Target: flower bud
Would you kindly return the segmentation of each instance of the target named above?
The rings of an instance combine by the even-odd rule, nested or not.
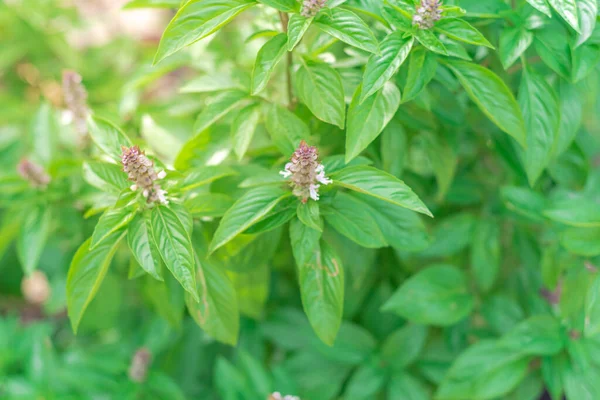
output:
[[[144,348],[139,348],[136,352],[132,358],[128,371],[128,375],[130,380],[137,383],[141,383],[145,381],[147,376],[148,370],[152,360],[152,354],[148,349]]]
[[[44,189],[50,182],[51,178],[45,171],[43,167],[27,159],[22,159],[17,166],[17,171],[19,175],[25,179],[30,183],[32,187]]]
[[[87,104],[87,93],[84,86],[82,84],[82,78],[77,72],[68,70],[63,72],[62,88],[64,100],[69,115],[69,119],[73,124],[75,130],[79,135],[82,142],[87,140],[88,129],[87,128],[87,118],[89,111]]]
[[[421,0],[421,4],[417,7],[416,12],[413,17],[413,25],[417,25],[421,29],[431,29],[436,21],[440,20],[441,16],[441,0]]]
[[[291,187],[293,188],[293,194],[299,198],[304,204],[310,198],[316,201],[319,200],[318,190],[320,186],[319,183],[327,185],[333,181],[325,176],[324,166],[318,162],[318,152],[315,146],[309,146],[303,139],[300,144],[291,157],[290,162],[285,165],[285,169],[279,173],[285,178],[289,178]]]
[[[157,181],[164,178],[167,174],[163,171],[156,173],[153,161],[146,157],[144,152],[137,146],[133,146],[129,148],[122,146],[122,155],[121,159],[123,167],[123,171],[128,174],[128,179],[134,182],[130,189],[133,191],[141,190],[148,203],[152,203],[169,204],[165,196],[167,192],[163,190]]]
[[[326,4],[326,0],[303,0],[301,15],[307,18],[315,16]]]
[[[51,292],[50,286],[46,276],[43,272],[38,270],[33,272],[30,276],[24,277],[21,283],[21,291],[26,301],[31,304],[36,305],[41,305],[45,303],[50,296]]]

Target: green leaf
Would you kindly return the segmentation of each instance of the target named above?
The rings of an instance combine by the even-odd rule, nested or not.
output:
[[[433,78],[435,74],[438,64],[435,55],[422,48],[418,48],[411,52],[409,59],[408,73],[402,97],[402,101],[403,103],[413,99],[419,95],[422,91]]]
[[[352,193],[352,195],[362,201],[381,231],[387,243],[394,248],[409,251],[416,251],[424,249],[431,242],[425,226],[417,214],[405,208],[395,206],[396,205],[369,195],[360,193]]]
[[[150,8],[178,8],[182,4],[182,0],[132,0],[123,6],[123,9]]]
[[[109,237],[111,237],[114,232],[122,230],[133,218],[135,214],[131,207],[126,206],[124,207],[116,206],[105,211],[98,221],[93,233],[90,245],[90,249],[93,249]]]
[[[167,206],[156,206],[151,211],[151,233],[159,253],[163,261],[169,270],[186,291],[191,294],[195,301],[199,301],[196,285],[195,277],[196,275],[194,254],[191,241],[190,236],[185,226],[175,212]]]
[[[317,15],[314,21],[315,25],[323,31],[345,43],[363,50],[373,53],[378,52],[378,43],[372,32],[366,23],[359,17],[350,11],[341,8],[325,9]]]
[[[135,259],[141,268],[157,280],[163,281],[162,272],[161,257],[156,245],[152,236],[152,226],[150,212],[145,212],[135,216],[128,227],[127,234],[127,241],[130,249]]]
[[[181,87],[180,93],[207,93],[238,89],[242,90],[245,87],[239,82],[228,75],[218,74],[208,74],[197,77],[191,80]]]
[[[173,328],[180,328],[183,318],[183,312],[185,305],[184,292],[174,277],[167,275],[165,283],[146,276],[142,284],[142,288],[144,296],[150,303],[157,314],[167,321]]]
[[[202,39],[215,32],[232,20],[235,16],[256,3],[254,0],[190,0],[182,6],[166,28],[160,41],[158,49],[154,59],[154,65],[172,54],[189,45]]]
[[[216,165],[214,166],[203,166],[192,169],[187,173],[181,184],[181,190],[185,191],[194,189],[201,186],[206,185],[224,177],[235,175],[237,175],[237,172],[228,166]]]
[[[293,153],[301,140],[310,137],[310,132],[308,126],[297,116],[286,108],[276,104],[266,106],[265,115],[265,124],[275,146],[287,157]]]
[[[330,175],[334,184],[358,192],[383,200],[401,207],[403,207],[431,216],[432,214],[412,190],[402,181],[387,173],[368,166],[357,166],[345,168]]]
[[[501,190],[501,195],[505,204],[506,208],[524,216],[537,222],[540,222],[544,220],[542,213],[546,205],[546,199],[538,193],[528,188],[512,187],[503,187]]]
[[[467,212],[460,212],[449,216],[441,221],[434,227],[433,236],[433,240],[430,246],[418,254],[423,258],[435,258],[446,257],[458,253],[468,246],[471,242],[472,233],[475,226],[475,217],[471,214]]]
[[[85,241],[79,248],[74,256],[69,269],[66,285],[67,308],[73,331],[77,334],[77,329],[86,309],[98,291],[107,272],[111,261],[118,247],[120,240],[124,237],[125,232],[115,232],[100,245],[90,251],[91,238]]]
[[[324,211],[324,217],[327,223],[329,224],[341,234],[347,237],[361,246],[369,248],[377,248],[384,247],[388,245],[384,237],[379,228],[362,202],[358,199],[344,192],[338,192],[330,205]]]
[[[444,199],[453,181],[458,162],[458,157],[442,135],[435,135],[430,132],[423,131],[416,139],[422,141],[430,164],[436,177],[438,188],[436,200],[440,202]]]
[[[508,27],[503,29],[500,35],[499,44],[499,50],[498,50],[500,59],[505,70],[509,68],[529,47],[533,42],[534,34],[522,27]]]
[[[218,267],[202,256],[196,255],[195,259],[196,265],[195,296],[186,295],[185,301],[191,316],[200,327],[211,336],[220,341],[233,346],[237,343],[239,331],[239,311],[237,298],[234,287],[225,270]],[[201,235],[194,235],[193,240],[194,246],[200,254],[206,254],[207,243]]]
[[[33,151],[36,157],[41,163],[43,165],[47,166],[52,161],[58,143],[59,129],[58,123],[53,109],[48,103],[43,102],[34,116],[31,129]]]
[[[536,9],[549,17],[552,17],[552,13],[550,7],[547,2],[547,0],[526,0],[530,5]]]
[[[462,271],[451,265],[435,265],[422,270],[404,282],[396,292],[382,307],[382,311],[392,311],[412,322],[438,326],[445,326],[452,325],[469,315],[474,306],[473,298],[468,289],[465,275]]]
[[[239,90],[230,90],[221,93],[208,102],[201,113],[196,120],[193,128],[196,135],[200,134],[209,127],[229,113],[243,104],[248,100],[248,95],[246,92]]]
[[[258,2],[274,8],[280,11],[287,13],[296,13],[300,11],[300,4],[295,0],[258,0]]]
[[[598,203],[587,198],[581,197],[566,199],[560,199],[552,201],[543,212],[544,216],[554,221],[568,225],[578,227],[600,227],[600,208]]]
[[[300,202],[297,207],[297,215],[300,221],[307,226],[313,229],[317,230],[321,232],[323,229],[322,225],[322,221],[320,217],[320,211],[318,202],[310,201],[311,202],[304,203]]]
[[[311,325],[319,338],[328,345],[333,345],[342,321],[344,290],[344,273],[340,258],[326,242],[321,242],[308,263],[302,266],[298,266],[298,276],[303,307]]]
[[[287,34],[281,33],[267,41],[259,51],[255,62],[252,74],[252,88],[251,93],[254,95],[263,90],[266,86],[276,66],[286,52],[287,38]]]
[[[267,215],[281,200],[292,194],[278,187],[270,186],[266,186],[251,190],[238,199],[233,205],[225,214],[218,227],[215,233],[209,248],[210,254],[224,245]]]
[[[533,186],[552,159],[554,147],[560,123],[560,110],[557,95],[543,77],[532,70],[526,69],[521,80],[521,85],[519,93],[519,102],[525,121],[527,146],[523,153],[523,161],[530,185]]]
[[[16,248],[19,261],[25,275],[29,275],[34,272],[37,267],[48,238],[50,232],[51,222],[51,213],[49,208],[45,207],[39,207],[32,210],[26,216],[20,228]]]
[[[83,177],[89,184],[103,191],[115,193],[119,193],[128,187],[129,185],[127,178],[127,174],[122,171],[122,166],[103,162],[87,161],[83,165]]]
[[[366,400],[373,399],[379,392],[386,382],[386,372],[383,367],[373,362],[363,364],[357,368],[349,380],[343,398],[359,400]]]
[[[381,90],[366,99],[361,104],[360,99],[362,88],[360,85],[356,90],[348,111],[348,116],[346,138],[346,164],[361,153],[383,130],[390,121],[398,109],[400,102],[400,92],[396,86],[392,83],[388,81]]]
[[[441,400],[468,400],[477,399],[484,400],[501,398],[515,388],[527,374],[530,358],[524,356],[493,341],[482,341],[470,347],[456,359],[438,389],[435,398]]]
[[[361,104],[366,99],[382,88],[386,82],[390,80],[407,58],[411,50],[414,40],[413,36],[405,37],[403,33],[399,31],[394,31],[384,38],[380,45],[381,53],[371,55],[366,65],[362,83]]]
[[[581,0],[577,2],[580,19],[581,32],[576,43],[576,46],[579,46],[587,41],[592,35],[595,29],[596,25],[598,10],[598,4],[597,0]]]
[[[88,125],[89,133],[94,143],[107,155],[115,162],[121,162],[122,146],[131,147],[132,143],[128,137],[115,125],[109,121],[92,115],[88,120]]]
[[[298,96],[301,100],[317,118],[325,122],[336,125],[342,129],[344,128],[345,118],[345,109],[344,90],[341,78],[338,72],[327,64],[308,61],[301,65],[296,74],[296,87]]]
[[[446,18],[436,22],[435,29],[450,38],[474,45],[485,46],[494,49],[494,48],[484,36],[475,28],[467,22],[461,19],[455,18]]]
[[[252,140],[261,116],[260,107],[256,104],[252,104],[242,109],[241,109],[235,117],[231,125],[232,146],[237,156],[239,162],[242,160]]]
[[[233,204],[233,200],[227,195],[216,193],[202,193],[190,198],[185,201],[185,206],[194,217],[222,217]]]
[[[488,219],[483,219],[478,222],[474,232],[471,253],[471,269],[476,282],[479,288],[484,292],[488,292],[492,287],[497,278],[500,266],[500,230],[498,225],[495,221]]]
[[[416,361],[424,347],[428,333],[428,329],[425,325],[408,324],[395,331],[387,337],[382,346],[381,351],[382,358],[396,371],[401,371]]]
[[[315,253],[319,247],[319,241],[321,237],[321,231],[312,228],[303,223],[299,218],[293,218],[290,222],[290,239],[292,251],[296,264],[299,268],[304,267],[311,261],[312,261]]]
[[[427,400],[432,399],[425,384],[405,371],[393,375],[390,381],[387,392],[389,399],[418,400]]]
[[[428,30],[424,30],[418,29],[415,36],[421,45],[422,45],[427,49],[435,53],[443,55],[448,57],[449,54],[444,44],[432,31]]]
[[[292,51],[299,43],[306,32],[310,26],[314,18],[312,17],[306,18],[300,14],[292,14],[289,18],[287,36],[288,34],[288,38],[287,47],[288,51]]]
[[[519,106],[510,90],[502,80],[491,71],[479,65],[462,61],[457,61],[451,60],[447,64],[457,77],[464,88],[474,103],[476,103],[484,114],[502,130],[514,138],[524,147],[526,146],[526,133],[524,121]]]
[[[594,257],[600,254],[600,228],[571,228],[564,231],[561,237],[561,245],[573,254],[589,257]]]
[[[588,290],[585,302],[585,337],[593,337],[600,333],[600,275],[598,275]]]
[[[506,347],[522,354],[541,356],[550,356],[559,353],[563,348],[565,344],[561,324],[556,318],[548,315],[538,315],[529,318],[519,324],[508,333],[502,337],[500,344]]]
[[[547,0],[552,7],[576,32],[581,33],[579,22],[578,9],[576,0]]]

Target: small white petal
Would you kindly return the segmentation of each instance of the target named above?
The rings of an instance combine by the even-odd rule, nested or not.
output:
[[[136,191],[138,188],[139,187],[135,184],[134,184],[130,186],[130,190],[132,191]]]
[[[157,174],[157,178],[160,179],[164,179],[166,176],[167,175],[165,171],[163,171],[165,170],[161,171]]]
[[[283,176],[285,178],[287,178],[291,176],[292,174],[291,172],[286,169],[287,170],[279,171],[279,174]]]
[[[320,200],[319,199],[318,188],[321,186],[316,184],[311,184],[309,188],[310,198],[316,201]]]
[[[316,168],[315,172],[318,173],[324,172],[324,166],[323,164],[319,164]]]
[[[144,189],[143,194],[144,197],[148,197],[149,193],[149,190],[148,189]]]

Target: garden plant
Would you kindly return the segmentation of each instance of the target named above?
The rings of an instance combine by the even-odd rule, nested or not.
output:
[[[136,0],[116,1],[0,0],[0,399],[403,400],[600,400],[600,22],[598,0]]]

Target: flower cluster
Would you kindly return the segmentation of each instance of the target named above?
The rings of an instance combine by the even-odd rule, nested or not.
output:
[[[290,185],[293,189],[293,194],[299,198],[303,203],[307,202],[309,197],[314,200],[319,200],[319,195],[318,191],[320,184],[328,185],[333,181],[325,176],[324,166],[318,162],[318,152],[315,146],[308,146],[306,142],[302,140],[299,146],[292,155],[291,159],[285,166],[284,170],[279,173],[285,178],[290,178]]]
[[[138,383],[141,383],[145,381],[147,376],[148,370],[152,360],[152,354],[147,348],[141,348],[137,350],[132,358],[128,371],[128,375],[131,381]]]
[[[420,4],[417,8],[412,21],[413,25],[417,25],[420,29],[431,29],[436,21],[440,20],[441,16],[441,0],[421,0]]]
[[[326,4],[326,0],[304,0],[303,3],[302,8],[301,15],[307,18],[312,17],[314,17]]]
[[[51,178],[45,171],[43,167],[27,159],[23,159],[17,166],[17,172],[25,179],[30,182],[32,187],[44,189],[50,182]]]
[[[168,204],[166,197],[166,191],[163,190],[157,180],[163,179],[166,175],[165,171],[156,172],[153,161],[147,158],[144,152],[137,146],[128,147],[122,146],[122,153],[121,160],[123,167],[123,171],[127,173],[129,179],[135,183],[131,186],[131,191],[141,190],[148,203],[155,203]]]
[[[267,400],[300,400],[300,398],[296,396],[288,395],[282,396],[280,392],[275,392],[271,394]]]
[[[82,83],[82,78],[77,72],[68,70],[63,72],[62,87],[64,101],[68,111],[67,118],[68,121],[73,123],[75,130],[79,135],[82,142],[86,140],[88,131],[87,130],[87,118],[89,111],[87,104],[87,93]]]

